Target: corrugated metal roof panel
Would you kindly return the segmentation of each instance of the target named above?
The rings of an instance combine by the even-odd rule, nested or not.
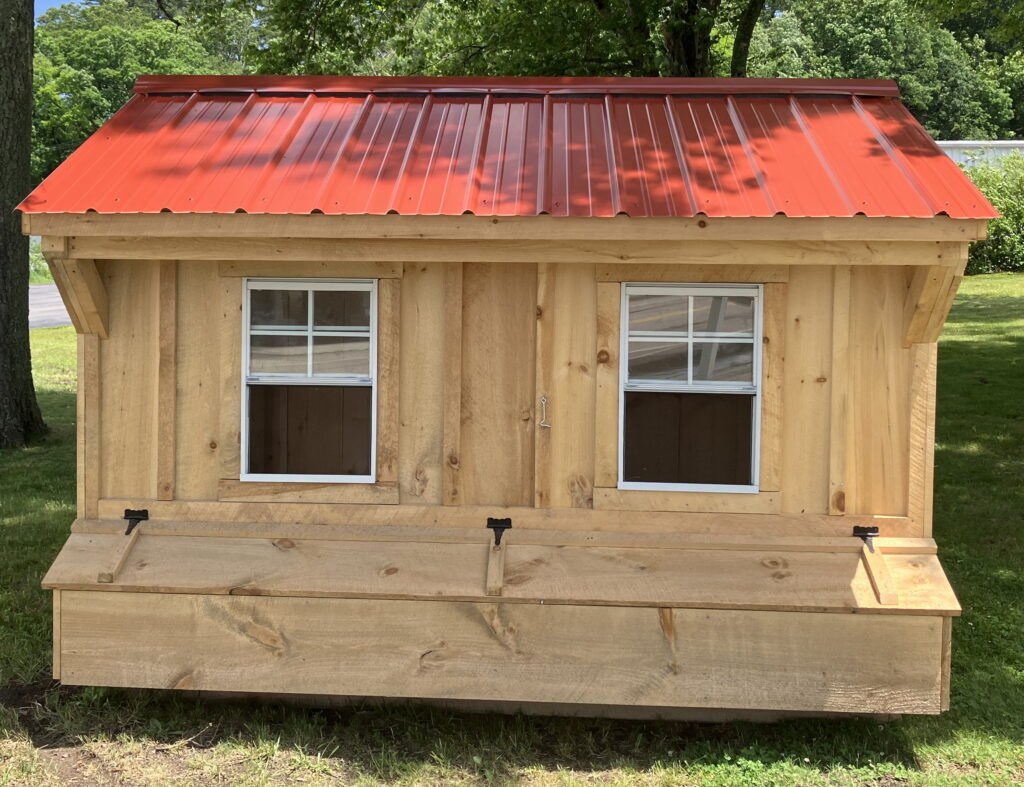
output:
[[[29,213],[210,213],[492,215],[630,216],[877,216],[989,218],[997,213],[896,99],[895,85],[885,82],[802,80],[405,79],[330,77],[143,77],[136,86],[136,95],[19,206]]]

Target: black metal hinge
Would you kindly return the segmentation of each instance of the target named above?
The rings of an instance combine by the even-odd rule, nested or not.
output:
[[[500,546],[503,533],[512,527],[512,522],[511,518],[494,518],[488,517],[487,522],[487,528],[492,529],[494,533],[494,542],[495,546]]]
[[[879,528],[876,526],[854,526],[852,536],[863,539],[870,552],[874,553],[873,539],[879,535]]]
[[[126,536],[131,534],[141,521],[145,521],[149,519],[149,514],[147,509],[137,510],[125,509],[123,518],[129,522],[125,534]]]

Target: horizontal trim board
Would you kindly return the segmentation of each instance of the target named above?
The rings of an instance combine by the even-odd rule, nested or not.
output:
[[[666,489],[639,489],[631,486],[619,488],[593,488],[593,503],[596,510],[622,511],[677,512],[697,512],[716,511],[735,513],[771,515],[780,513],[782,493],[775,491],[757,491],[757,487],[747,487],[742,491],[690,491]]]
[[[284,265],[277,261],[244,260],[238,261],[219,261],[218,266],[219,275],[225,277],[257,277],[326,278],[403,278],[404,268],[402,262],[371,262],[343,260],[333,261],[291,261]]]
[[[504,240],[496,244],[472,240],[417,240],[182,237],[164,238],[147,236],[105,237],[71,236],[67,245],[70,258],[111,259],[142,259],[278,261],[313,262],[330,261],[361,262],[463,262],[532,263],[555,262],[633,264],[735,264],[749,266],[753,260],[764,265],[943,265],[938,243],[793,240],[789,241],[699,240],[694,241]]]
[[[915,523],[906,517],[859,515],[831,516],[823,514],[756,514],[712,512],[688,512],[685,517],[673,512],[645,511],[604,511],[562,508],[544,509],[523,506],[343,505],[308,503],[267,505],[263,503],[215,501],[161,501],[150,498],[102,498],[97,502],[98,516],[103,519],[119,520],[126,508],[148,508],[152,520],[249,523],[258,521],[283,525],[347,526],[382,525],[475,528],[484,529],[488,517],[511,517],[515,529],[656,533],[696,533],[761,536],[767,532],[778,536],[817,537],[850,537],[853,525],[877,525],[881,535],[891,537],[916,537],[918,533]]]
[[[523,605],[485,603],[172,595],[67,591],[62,594],[61,679],[65,684],[222,691],[248,691],[452,699],[476,699],[632,705],[883,713],[938,713],[942,704],[942,618],[800,614],[796,613]]]
[[[538,216],[534,217],[316,215],[84,214],[23,214],[23,230],[26,234],[71,236],[228,237],[279,237],[431,239],[476,238],[490,240],[535,239],[576,240],[698,240],[861,240],[970,241],[986,237],[987,221],[934,218],[791,218],[782,216],[767,218],[633,218],[629,217],[595,218]]]
[[[935,555],[877,555],[893,589],[900,592],[900,604],[880,603],[867,567],[858,552],[792,552],[757,550],[660,549],[503,544],[501,576],[493,575],[488,543],[430,543],[415,541],[333,541],[296,539],[222,538],[142,534],[113,580],[96,579],[125,548],[125,536],[72,533],[43,582],[47,588],[221,595],[485,601],[497,586],[503,601],[519,603],[775,610],[810,612],[845,612],[958,615],[959,607]]]
[[[773,550],[791,551],[860,553],[864,542],[856,537],[784,536],[775,534],[749,535],[727,535],[677,532],[673,533],[618,532],[577,530],[567,531],[515,527],[505,533],[503,541],[526,545],[593,546],[632,548]],[[268,522],[230,522],[155,520],[146,521],[145,530],[154,535],[177,536],[207,536],[221,538],[299,538],[311,540],[374,541],[415,541],[421,543],[485,544],[493,541],[493,531],[483,528],[388,524],[383,525],[279,524]],[[890,538],[882,536],[874,539],[874,548],[885,554],[937,555],[936,542],[930,538]],[[78,519],[71,525],[74,533],[119,534],[124,530],[124,519]]]

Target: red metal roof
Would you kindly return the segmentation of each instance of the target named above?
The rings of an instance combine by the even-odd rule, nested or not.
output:
[[[899,102],[897,86],[889,81],[618,79],[147,76],[138,79],[132,99],[18,206],[28,213],[192,213],[510,215],[635,216],[866,216],[991,218],[996,211]]]

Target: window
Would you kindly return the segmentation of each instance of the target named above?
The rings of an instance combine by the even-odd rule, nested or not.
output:
[[[624,284],[623,289],[621,371],[619,485],[621,489],[659,489],[684,491],[757,492],[759,399],[761,352],[761,285],[660,285]]]
[[[376,282],[363,280],[246,280],[245,293],[241,481],[374,482],[376,414]]]

